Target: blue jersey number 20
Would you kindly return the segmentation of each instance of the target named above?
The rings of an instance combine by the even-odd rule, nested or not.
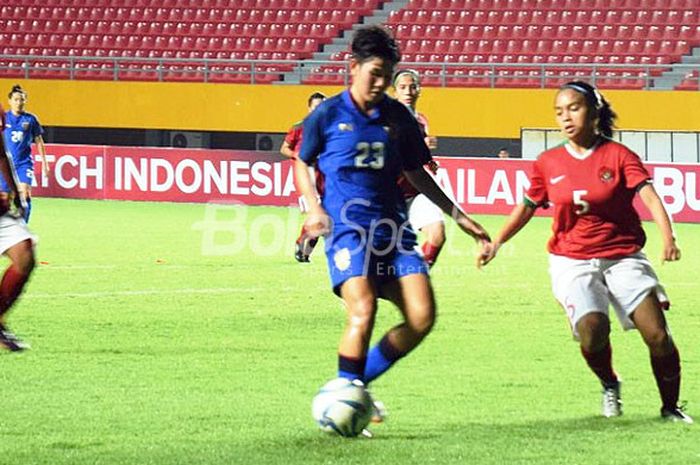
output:
[[[381,142],[374,142],[370,144],[366,142],[360,142],[355,146],[359,153],[355,157],[355,167],[361,168],[382,169],[384,166],[384,144]]]

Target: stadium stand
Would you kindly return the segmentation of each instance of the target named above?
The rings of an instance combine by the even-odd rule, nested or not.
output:
[[[347,46],[340,38],[365,17],[375,15],[384,2],[372,0],[8,0],[0,9],[0,76],[65,79],[104,79],[268,83],[282,80],[297,69],[298,60],[319,60],[332,42]],[[700,0],[410,0],[404,8],[389,12],[386,25],[393,30],[404,52],[404,62],[414,63],[425,76],[425,85],[517,87],[552,87],[573,77],[594,78],[599,86],[611,88],[647,88],[651,78],[660,78],[700,44]],[[311,61],[301,76],[304,84],[344,84],[344,64],[314,66]],[[678,79],[678,89],[697,89],[697,72]],[[345,61],[348,52],[343,49],[327,54],[330,60]]]

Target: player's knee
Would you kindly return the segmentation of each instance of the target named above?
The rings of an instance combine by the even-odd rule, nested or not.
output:
[[[596,352],[602,349],[607,345],[609,338],[609,332],[610,328],[608,319],[604,314],[596,313],[591,313],[581,318],[577,324],[577,331],[579,335],[580,343],[582,349],[588,352]]]
[[[32,245],[28,241],[20,244],[20,248],[17,253],[13,255],[13,264],[17,270],[24,274],[29,274],[33,269],[35,265],[35,259],[33,251]]]
[[[665,352],[669,351],[672,347],[672,342],[670,336],[665,328],[659,327],[647,332],[644,336],[644,339],[647,345],[653,350],[659,352]]]
[[[434,326],[436,318],[436,314],[432,305],[416,311],[414,310],[408,322],[407,322],[413,331],[418,337],[422,338],[428,335]]]
[[[376,311],[376,301],[372,298],[363,298],[354,300],[351,304],[348,305],[348,320],[350,325],[359,329],[367,329],[371,327]]]

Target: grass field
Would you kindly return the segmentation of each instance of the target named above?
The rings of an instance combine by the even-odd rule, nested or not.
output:
[[[449,248],[440,258],[433,277],[439,308],[438,324],[424,345],[373,385],[373,393],[387,405],[390,417],[374,429],[376,438],[348,440],[319,433],[310,418],[310,401],[318,387],[336,374],[336,346],[344,320],[340,302],[330,293],[324,256],[319,249],[308,266],[295,263],[290,250],[300,220],[297,212],[276,208],[220,209],[218,226],[240,226],[208,238],[214,211],[202,205],[36,199],[31,226],[40,237],[37,256],[42,262],[8,322],[34,349],[22,354],[0,354],[2,413],[0,417],[0,463],[5,464],[405,464],[700,464],[700,425],[666,424],[658,419],[659,402],[644,345],[636,332],[623,333],[615,323],[612,335],[616,368],[623,378],[624,416],[613,419],[599,418],[600,389],[570,337],[567,321],[550,294],[544,248],[550,220],[536,218],[485,272],[473,269],[473,244],[449,226]],[[700,317],[698,283],[700,272],[700,225],[676,225],[684,255],[682,262],[658,266],[659,244],[655,226],[647,224],[650,239],[647,250],[675,305],[668,315],[683,359],[684,380],[681,398],[689,400],[689,412],[700,418]],[[382,303],[377,324],[377,335],[399,320],[396,311]],[[499,228],[504,218],[479,216],[490,232]]]

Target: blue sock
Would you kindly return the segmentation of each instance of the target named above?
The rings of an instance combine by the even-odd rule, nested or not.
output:
[[[27,207],[24,213],[23,217],[26,223],[30,222],[29,221],[30,214],[31,210],[31,198],[28,198],[27,201]]]
[[[356,358],[346,357],[340,354],[338,356],[338,377],[353,380],[358,379],[362,380],[365,369],[366,362],[366,358]]]
[[[375,347],[371,349],[368,354],[366,366],[364,373],[364,380],[366,385],[383,374],[397,361],[405,355],[401,353],[392,346],[386,334]]]

